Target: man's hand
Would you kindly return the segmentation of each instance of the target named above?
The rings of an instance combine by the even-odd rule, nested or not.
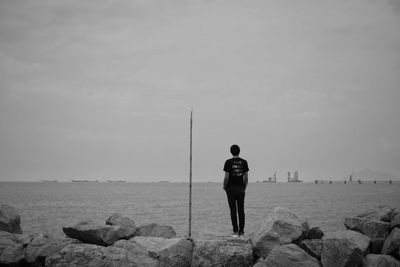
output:
[[[245,190],[246,190],[248,183],[248,172],[246,172],[243,177],[244,189]]]
[[[225,173],[223,184],[223,190],[225,190],[225,192],[228,184],[229,177],[229,174],[230,173],[226,172]]]

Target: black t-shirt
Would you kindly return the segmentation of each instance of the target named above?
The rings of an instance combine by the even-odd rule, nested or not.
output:
[[[227,187],[234,186],[244,186],[243,177],[245,173],[249,171],[247,161],[239,157],[235,157],[225,161],[224,167],[224,171],[229,173],[229,180],[227,186]]]

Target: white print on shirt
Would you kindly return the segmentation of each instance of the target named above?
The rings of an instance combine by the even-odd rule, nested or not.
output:
[[[242,161],[234,161],[232,165],[232,172],[233,176],[242,176],[243,174],[243,172]]]

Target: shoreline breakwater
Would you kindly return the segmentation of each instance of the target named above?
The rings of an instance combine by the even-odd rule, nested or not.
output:
[[[204,233],[193,239],[184,236],[178,237],[173,227],[154,223],[137,226],[132,219],[117,213],[109,217],[103,226],[87,219],[76,224],[63,227],[66,238],[57,239],[42,233],[24,234],[21,228],[21,219],[16,209],[7,205],[0,205],[0,266],[199,266],[254,266],[258,267],[269,266],[324,266],[400,266],[400,211],[387,206],[379,206],[353,217],[346,217],[343,223],[347,230],[325,233],[318,227],[311,227],[306,219],[283,207],[277,207],[260,221],[255,231],[241,238],[209,233]]]

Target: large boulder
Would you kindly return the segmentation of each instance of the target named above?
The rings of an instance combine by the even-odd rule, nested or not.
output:
[[[301,241],[299,244],[300,247],[304,250],[310,255],[315,258],[319,260],[321,259],[321,255],[323,247],[323,240],[321,239],[313,239],[309,240],[308,239]]]
[[[257,262],[254,266],[259,267],[319,267],[320,265],[319,261],[315,258],[311,256],[295,244],[289,244],[287,245],[277,246],[269,253],[268,257],[264,259]]]
[[[396,209],[390,207],[385,205],[382,205],[377,207],[356,216],[358,217],[370,220],[375,220],[387,222],[391,222],[397,214],[397,213]]]
[[[0,266],[17,266],[23,263],[24,261],[24,253],[25,249],[22,244],[18,243],[18,239],[12,234],[8,232],[2,231],[0,231]]]
[[[391,256],[389,255],[369,254],[364,261],[364,263],[363,267],[400,267],[400,262]]]
[[[323,247],[321,255],[321,262],[324,267],[357,266],[361,266],[365,255],[369,248],[370,238],[360,233],[350,230],[345,231],[341,231],[327,234],[325,238],[323,243]]]
[[[385,241],[382,250],[382,254],[392,255],[394,257],[399,260],[400,260],[400,254],[399,256],[400,246],[400,228],[394,228],[390,234]]]
[[[372,220],[364,218],[358,217],[346,217],[344,223],[347,229],[353,230],[361,233],[371,238],[372,239],[382,238],[384,239],[389,235],[390,231],[390,222],[385,222],[378,220]]]
[[[260,225],[257,230],[253,233],[252,237],[252,241],[254,248],[254,253],[259,257],[266,257],[269,253],[274,247],[282,245],[291,243],[298,239],[306,233],[309,227],[307,222],[302,220],[295,214],[285,208],[277,207],[273,211]]]
[[[193,242],[184,238],[171,238],[149,237],[135,236],[133,240],[144,247],[149,251],[149,254],[160,262],[160,266],[190,266],[192,257],[193,249]]]
[[[58,252],[46,258],[46,266],[84,266],[88,267],[107,266],[158,266],[158,262],[149,256],[146,249],[132,241],[124,240],[119,240],[113,246],[106,247],[90,244],[72,244],[68,245]]]
[[[160,224],[154,223],[150,223],[152,224],[148,224],[140,226],[138,230],[137,235],[141,236],[154,237],[172,238],[176,237],[176,233],[174,229],[170,226],[158,225]]]
[[[136,229],[121,227],[123,226],[112,226],[108,225],[102,226],[98,225],[91,221],[87,220],[86,221],[82,221],[75,225],[70,227],[64,227],[63,230],[68,237],[77,239],[85,243],[94,244],[105,246],[111,245],[117,241],[121,239],[129,239],[135,235]]]
[[[22,230],[20,225],[21,223],[20,215],[18,213],[14,208],[8,205],[2,205],[4,204],[0,205],[0,231],[6,231],[11,233],[15,233],[22,234]]]
[[[206,266],[212,267],[223,266],[227,267],[248,266],[252,266],[253,262],[253,258],[252,247],[249,241],[250,240],[232,239],[230,240],[195,240],[192,262],[191,266],[195,267]]]

